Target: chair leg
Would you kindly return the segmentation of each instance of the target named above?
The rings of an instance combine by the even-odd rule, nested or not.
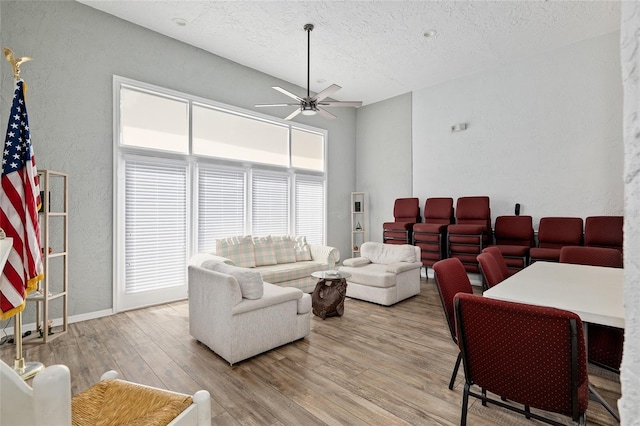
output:
[[[530,413],[530,406],[526,405],[525,406],[525,414],[526,412],[525,416],[528,420],[529,419],[531,418]]]
[[[459,352],[454,369],[452,375],[449,385],[449,389],[453,391],[454,384],[459,368],[462,359],[462,355],[461,352]]]
[[[594,400],[600,403],[619,423],[620,421],[620,417],[615,411],[602,397],[590,383],[588,384],[590,399]]]
[[[470,386],[469,384],[465,382],[463,394],[462,409],[460,426],[466,426],[467,415],[468,403]]]
[[[487,405],[487,393],[485,388],[482,388],[482,405],[486,407]]]

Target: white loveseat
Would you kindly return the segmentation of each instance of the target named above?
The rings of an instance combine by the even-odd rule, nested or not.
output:
[[[305,337],[310,333],[311,296],[296,288],[278,286],[262,281],[259,273],[251,269],[237,267],[212,260],[203,263],[202,267],[190,265],[188,270],[189,304],[189,329],[192,336],[204,344],[231,364],[238,362],[274,348]]]
[[[335,269],[336,264],[340,259],[340,254],[338,248],[322,245],[308,244],[304,236],[292,236],[286,235],[259,237],[253,237],[248,235],[225,238],[216,241],[216,248],[214,252],[197,254],[190,261],[190,265],[201,266],[204,262],[212,260],[236,266],[254,269],[261,273],[263,281],[285,287],[293,287],[301,289],[304,293],[311,293],[314,289],[318,280],[310,276],[312,272]]]
[[[420,271],[422,266],[420,248],[412,245],[385,244],[377,242],[366,242],[361,245],[360,251],[361,257],[343,260],[343,266],[339,267],[340,271],[350,273],[351,277],[347,278],[347,296],[387,306],[392,305],[400,301],[420,293]]]

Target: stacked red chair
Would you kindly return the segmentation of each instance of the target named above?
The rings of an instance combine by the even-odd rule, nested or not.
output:
[[[582,245],[583,237],[583,222],[582,218],[570,217],[544,217],[540,219],[538,234],[538,247],[531,248],[530,253],[530,263],[540,260],[558,262],[560,257],[560,249],[565,246],[577,246]]]
[[[448,225],[448,253],[449,257],[457,258],[464,264],[466,272],[479,273],[478,262],[476,258],[482,251],[484,247],[490,245],[492,238],[491,218],[489,197],[485,196],[475,196],[471,197],[459,197],[456,204],[456,224]]]
[[[495,245],[501,252],[509,268],[517,270],[521,270],[528,265],[529,253],[531,248],[535,246],[534,233],[531,216],[500,216],[496,218],[494,231]]]
[[[595,247],[614,248],[623,253],[623,216],[591,216],[586,218],[585,222],[584,239],[584,245],[590,247]]]
[[[432,267],[434,263],[447,257],[447,245],[446,238],[447,228],[454,220],[453,198],[439,197],[434,197],[426,199],[424,210],[424,223],[416,223],[413,227],[413,244],[421,248],[421,261],[425,267]]]
[[[383,224],[383,242],[389,244],[412,244],[412,236],[414,224],[421,222],[419,202],[419,198],[397,198],[394,204],[394,222],[387,222]]]

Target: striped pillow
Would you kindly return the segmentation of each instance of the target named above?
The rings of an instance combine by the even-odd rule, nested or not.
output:
[[[216,255],[231,259],[236,266],[243,267],[255,267],[256,265],[254,246],[253,240],[251,236],[236,236],[223,239],[216,240]]]
[[[276,253],[273,242],[271,236],[264,237],[253,237],[253,241],[255,254],[255,266],[272,265],[277,263]]]

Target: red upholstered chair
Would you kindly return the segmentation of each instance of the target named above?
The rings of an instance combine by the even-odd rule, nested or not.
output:
[[[448,225],[448,247],[449,257],[454,257],[460,259],[468,272],[479,272],[476,256],[481,253],[482,249],[491,243],[492,235],[490,207],[489,197],[485,196],[476,196],[472,197],[464,197],[458,198],[456,205],[456,224]]]
[[[481,273],[483,277],[482,284],[483,290],[486,290],[498,284],[503,281],[505,277],[499,265],[492,254],[483,252],[477,256]]]
[[[562,263],[567,263],[587,265],[610,267],[623,268],[623,263],[622,254],[619,250],[611,248],[576,246],[566,246],[560,249],[560,256],[559,261]]]
[[[501,252],[509,268],[517,270],[521,270],[528,265],[529,252],[531,247],[535,247],[534,233],[531,216],[500,216],[496,218],[494,231],[495,245]]]
[[[559,262],[560,248],[567,246],[577,246],[582,245],[583,235],[583,222],[582,218],[566,217],[544,217],[540,219],[538,234],[538,247],[531,248],[530,253],[530,263],[540,260]]]
[[[426,199],[424,210],[424,223],[416,223],[413,227],[413,244],[421,248],[421,258],[422,262],[425,267],[432,267],[434,263],[442,259],[446,258],[447,253],[446,246],[446,238],[447,226],[454,221],[453,198],[440,198],[435,197]]]
[[[518,272],[517,270],[508,269],[506,262],[501,252],[496,246],[490,246],[483,249],[482,253],[488,253],[492,255],[496,261],[504,277],[506,278]]]
[[[394,222],[387,222],[383,224],[383,242],[391,244],[412,244],[412,232],[414,224],[421,222],[419,202],[419,198],[397,198],[394,204]]]
[[[455,329],[454,296],[458,293],[465,293],[472,294],[473,290],[464,267],[459,259],[454,258],[438,261],[433,266],[435,280],[449,328],[454,343],[458,343]],[[449,384],[449,389],[453,389],[454,384],[460,364],[462,355],[459,352]]]
[[[470,396],[481,399],[484,405],[488,402],[545,422],[555,424],[538,412],[531,412],[529,407],[569,416],[575,421],[585,425],[589,394],[585,344],[580,317],[575,313],[559,309],[491,299],[476,295],[457,294],[454,301],[458,342],[462,354],[465,373],[465,382],[462,406],[461,425],[466,425],[467,409]],[[500,396],[506,400],[525,405],[525,410],[487,396],[487,391]],[[483,392],[472,391],[472,386],[478,386]]]
[[[591,216],[586,218],[585,222],[584,239],[584,246],[595,247],[615,248],[623,253],[623,216]]]
[[[587,329],[588,335],[588,348],[589,362],[619,374],[623,352],[624,334],[623,329],[596,324],[589,324]],[[560,263],[567,263],[621,268],[623,265],[622,253],[617,249],[612,248],[570,246],[561,248]]]

